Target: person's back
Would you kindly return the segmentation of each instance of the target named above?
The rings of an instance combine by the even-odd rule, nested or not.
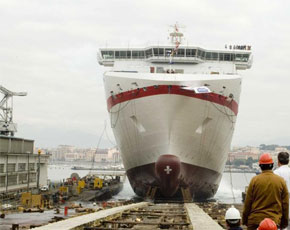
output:
[[[277,223],[280,223],[282,214],[280,211],[280,213],[276,210],[282,210],[281,191],[285,190],[285,183],[282,178],[276,175],[270,170],[264,170],[261,174],[254,177],[251,182],[253,186],[248,188],[251,189],[251,198],[253,201],[251,208],[251,214],[248,219],[249,222],[253,221],[258,223],[264,219],[264,217],[268,217],[272,219]]]
[[[277,175],[281,177],[285,180],[288,190],[289,193],[290,191],[290,168],[288,167],[289,159],[289,154],[286,152],[280,152],[278,155],[278,164],[279,168],[278,168],[273,172]],[[290,207],[290,202],[289,204],[289,209]]]
[[[290,190],[290,168],[288,167],[289,159],[289,154],[286,152],[280,152],[278,155],[278,166],[280,167],[275,170],[274,171],[275,174],[281,176],[285,181],[289,192]]]
[[[256,230],[260,222],[265,218],[271,218],[278,225],[283,227],[287,227],[288,223],[288,206],[289,202],[288,197],[288,190],[285,182],[283,178],[279,176],[274,174],[272,170],[273,166],[273,159],[269,154],[265,153],[266,154],[262,154],[259,160],[259,166],[261,167],[262,173],[254,177],[251,181],[247,191],[244,207],[243,218],[243,223],[248,226],[248,230]]]

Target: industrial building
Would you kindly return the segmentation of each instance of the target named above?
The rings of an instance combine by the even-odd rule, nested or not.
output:
[[[29,189],[39,187],[46,185],[48,180],[47,171],[49,156],[48,154],[33,154],[34,146],[34,141],[25,139],[8,136],[0,135],[0,194],[9,192]]]

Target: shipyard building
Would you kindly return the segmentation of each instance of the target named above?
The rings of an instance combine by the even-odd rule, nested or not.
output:
[[[34,154],[34,141],[21,138],[17,138],[12,136],[8,136],[0,135],[0,194],[17,191],[30,189],[47,185],[48,176],[47,175],[47,168],[48,164],[49,156],[48,154],[38,153]]]

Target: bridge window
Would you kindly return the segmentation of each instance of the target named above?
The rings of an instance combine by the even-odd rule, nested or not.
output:
[[[146,52],[146,58],[152,57],[152,49],[147,49]]]
[[[178,49],[177,52],[177,57],[184,57],[185,55],[185,50],[183,49]]]
[[[154,48],[153,50],[154,56],[164,56],[164,48]]]
[[[206,52],[206,60],[211,60],[211,53],[210,52]]]
[[[248,62],[249,56],[249,54],[243,54],[242,59],[243,62]]]
[[[212,52],[206,52],[206,60],[218,60],[218,53]]]
[[[168,56],[166,57],[170,56],[173,51],[171,50],[173,49],[166,48],[165,51],[165,56]]]
[[[196,55],[196,49],[186,49],[186,57],[195,57]]]
[[[236,61],[240,61],[238,62],[242,61],[242,54],[236,54],[234,60]]]
[[[212,60],[218,60],[218,53],[214,52],[212,54]]]
[[[125,59],[127,58],[127,51],[120,51],[120,57],[118,58]]]
[[[145,52],[143,51],[132,51],[132,58],[135,59],[143,59],[145,56]]]
[[[106,59],[113,59],[114,57],[114,51],[102,51],[101,53],[103,58]]]
[[[198,57],[202,59],[206,58],[205,57],[205,52],[201,50],[198,50],[197,54],[197,58]]]
[[[120,58],[120,51],[115,51],[115,57],[116,59]]]
[[[154,48],[153,51],[154,56],[159,56],[158,48]]]
[[[230,53],[225,53],[224,56],[224,61],[233,61],[233,55]]]

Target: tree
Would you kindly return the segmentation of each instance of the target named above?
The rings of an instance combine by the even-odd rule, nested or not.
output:
[[[254,161],[252,157],[249,157],[248,159],[247,157],[246,164],[247,165],[251,168],[252,168],[252,163],[253,165]]]
[[[235,159],[233,162],[234,165],[237,166],[244,165],[245,164],[245,160],[241,159]]]

